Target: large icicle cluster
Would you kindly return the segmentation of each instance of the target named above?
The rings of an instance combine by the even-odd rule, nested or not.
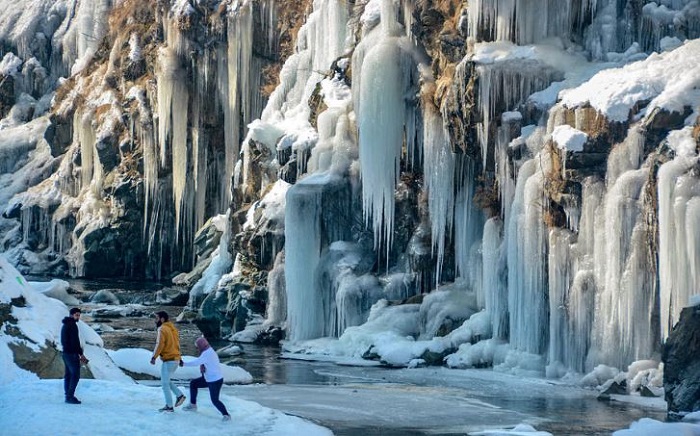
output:
[[[404,139],[415,136],[415,132],[407,131],[407,108],[406,95],[409,91],[411,75],[414,62],[410,52],[406,51],[401,43],[400,31],[393,2],[384,0],[381,4],[381,25],[362,40],[353,57],[353,65],[360,73],[359,83],[355,83],[355,109],[358,115],[358,123],[360,150],[360,166],[362,178],[363,208],[367,222],[372,222],[376,247],[384,247],[388,254],[392,242],[394,219],[394,193],[399,175],[399,167]]]
[[[392,2],[370,1],[358,21],[362,37],[352,53],[352,112],[357,122],[363,213],[372,230],[378,259],[389,255],[397,221],[398,178],[404,166],[417,165],[424,179],[427,218],[413,231],[409,264],[397,264],[408,273],[422,252],[420,236],[429,233],[437,255],[433,260],[438,284],[447,249],[454,251],[455,275],[463,278],[461,287],[487,324],[483,346],[461,348],[452,361],[490,363],[504,370],[536,371],[558,378],[571,371],[583,373],[602,363],[622,368],[639,359],[658,359],[659,344],[697,285],[699,266],[695,260],[698,182],[690,170],[698,161],[690,126],[664,137],[667,133],[696,121],[697,41],[681,41],[698,36],[694,21],[696,2],[684,1],[641,4],[609,1],[519,2],[505,0],[468,2],[468,33],[476,42],[468,56],[454,66],[454,91],[463,114],[468,110],[477,143],[462,147],[471,156],[455,156],[445,122],[454,108],[433,108],[429,89],[417,121],[409,98],[417,65],[400,28],[417,17],[405,17],[399,22]],[[353,342],[361,330],[350,329],[344,334],[348,312],[336,279],[347,258],[337,256],[333,268],[317,239],[298,240],[316,218],[311,214],[307,223],[287,221],[288,244],[307,243],[301,257],[314,260],[312,270],[302,270],[295,251],[286,246],[287,290],[291,306],[300,306],[304,298],[325,314],[312,316],[299,308],[288,310],[289,331],[294,340],[332,334]],[[330,108],[318,116],[318,136],[308,172],[326,171],[336,149],[328,146],[335,124],[350,108]],[[674,151],[655,176],[653,159],[663,159],[649,151],[665,144]],[[353,297],[372,294],[371,280],[356,276]],[[680,120],[659,127],[659,111],[681,114]],[[445,350],[433,342],[411,345],[417,359],[423,350]],[[659,246],[651,244],[658,220]],[[655,253],[659,253],[659,279],[657,288]],[[656,49],[671,51],[649,56],[644,51]],[[422,74],[423,86],[432,82],[428,74]],[[308,324],[300,319],[303,313],[313,319]],[[653,201],[658,185],[658,213]],[[423,153],[411,155],[418,143]]]

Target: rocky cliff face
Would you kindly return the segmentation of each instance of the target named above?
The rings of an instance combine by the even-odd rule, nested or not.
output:
[[[28,272],[89,277],[123,276],[160,278],[191,268],[195,259],[193,236],[209,217],[226,211],[231,201],[231,182],[239,143],[248,122],[259,116],[282,62],[288,56],[305,7],[300,1],[279,12],[275,2],[254,2],[238,8],[229,2],[181,3],[125,1],[93,12],[94,27],[101,26],[96,45],[77,73],[61,82],[55,93],[44,136],[53,160],[53,175],[42,182],[30,181],[31,189],[13,199],[3,216],[20,221],[3,243],[21,269]],[[32,77],[26,62],[20,76],[24,81]],[[56,68],[51,77],[59,76],[65,70]],[[6,82],[12,84],[12,74]]]
[[[669,416],[677,418],[686,413],[700,411],[700,306],[686,307],[681,313],[680,319],[669,335],[668,339],[665,344],[662,359],[664,363],[664,384],[665,396],[668,406]]]

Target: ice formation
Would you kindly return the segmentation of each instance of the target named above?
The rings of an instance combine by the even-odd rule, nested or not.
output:
[[[170,267],[192,265],[191,239],[209,216],[227,212],[236,192],[250,208],[242,232],[257,232],[261,216],[280,225],[264,229],[285,240],[284,246],[263,247],[270,256],[268,325],[286,325],[290,343],[336,336],[332,353],[378,356],[390,365],[419,365],[427,354],[455,351],[444,360],[450,367],[493,365],[497,370],[561,377],[570,372],[614,375],[609,366],[624,370],[633,362],[659,359],[660,345],[684,307],[695,300],[700,278],[700,199],[697,134],[700,66],[700,6],[696,0],[629,1],[609,0],[544,1],[478,0],[468,2],[453,40],[444,32],[439,43],[454,46],[431,65],[415,13],[424,4],[376,0],[352,6],[340,0],[316,0],[279,75],[279,82],[266,104],[257,92],[263,72],[257,53],[270,54],[275,42],[276,5],[269,0],[228,4],[220,43],[197,53],[179,25],[202,5],[176,1],[160,17],[166,43],[159,47],[154,92],[139,84],[123,91],[134,112],[128,127],[143,153],[144,219],[142,232],[155,278]],[[80,3],[75,25],[64,21],[71,1],[32,3],[35,12],[0,12],[0,36],[16,49],[0,62],[0,73],[16,77],[22,98],[1,124],[0,197],[22,221],[23,235],[14,227],[7,238],[28,238],[35,234],[71,259],[75,274],[81,275],[86,234],[109,226],[118,214],[102,189],[110,176],[99,154],[108,130],[118,127],[122,118],[97,107],[121,104],[113,92],[94,92],[94,104],[75,110],[57,109],[73,117],[72,150],[81,157],[78,165],[68,156],[55,163],[42,136],[46,119],[26,120],[32,111],[47,105],[33,95],[62,72],[83,70],[98,48],[89,37],[105,34],[104,10],[110,2]],[[212,266],[193,293],[211,292],[226,271],[243,276],[242,254],[228,252],[228,233]],[[48,60],[33,51],[29,38],[41,29],[61,56]],[[121,40],[131,62],[143,61],[145,41],[129,33]],[[206,112],[213,110],[223,121],[222,146],[207,134]],[[57,165],[57,174],[33,188],[28,172]],[[86,74],[73,77],[77,88],[94,86]],[[653,378],[651,363],[629,369]],[[252,47],[256,31],[265,36],[266,47]],[[65,226],[71,213],[80,219],[76,230]],[[22,134],[15,126],[27,121],[32,134]],[[280,181],[292,162],[295,177]],[[70,89],[66,107],[81,94]],[[249,332],[259,332],[263,321],[256,319]]]

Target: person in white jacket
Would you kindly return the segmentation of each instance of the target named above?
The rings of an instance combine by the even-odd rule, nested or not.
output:
[[[230,421],[230,416],[224,404],[219,400],[219,396],[223,383],[223,374],[220,367],[220,362],[217,354],[204,337],[200,337],[194,342],[200,353],[199,357],[188,362],[180,361],[181,366],[199,366],[202,376],[196,379],[190,380],[190,403],[182,409],[188,411],[197,411],[196,401],[198,389],[209,387],[212,404],[223,414],[223,421]]]

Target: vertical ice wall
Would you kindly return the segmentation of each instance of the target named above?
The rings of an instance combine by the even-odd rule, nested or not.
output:
[[[300,340],[316,338],[332,334],[335,322],[335,296],[330,286],[322,286],[317,275],[322,249],[334,241],[342,240],[348,231],[343,215],[347,213],[347,196],[344,192],[346,183],[342,178],[328,173],[320,173],[307,176],[291,187],[287,192],[285,214],[285,251],[286,255],[285,272],[287,295],[287,321],[290,340]]]
[[[516,192],[506,234],[507,244],[509,321],[510,329],[510,344],[514,349],[534,354],[542,354],[547,343],[548,309],[546,303],[547,288],[546,279],[546,232],[543,220],[543,203],[544,199],[543,186],[546,169],[540,166],[547,161],[547,156],[537,156],[523,164],[517,177]]]
[[[658,172],[659,232],[659,262],[661,334],[665,339],[679,316],[682,308],[689,304],[689,297],[698,292],[700,285],[699,235],[698,224],[700,220],[700,185],[695,177],[688,171],[698,163],[698,157],[692,152],[695,146],[690,127],[670,134],[667,142],[677,153],[675,158],[661,166]]]

